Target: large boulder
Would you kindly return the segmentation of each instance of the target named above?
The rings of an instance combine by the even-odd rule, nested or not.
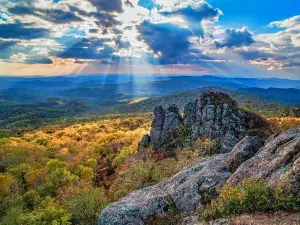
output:
[[[99,219],[99,225],[143,225],[154,216],[169,210],[172,205],[178,213],[194,213],[196,209],[209,202],[209,201],[217,196],[217,189],[223,186],[228,177],[228,173],[225,169],[225,162],[228,154],[220,154],[209,158],[204,158],[197,164],[182,171],[168,180],[168,181],[133,192],[117,202],[113,203],[103,210]]]
[[[294,129],[279,135],[272,136],[258,152],[255,156],[242,164],[229,179],[228,183],[235,185],[242,183],[245,179],[250,178],[248,179],[260,178],[265,179],[270,187],[274,187],[278,185],[282,185],[284,184],[288,187],[290,192],[296,196],[300,197],[300,128]]]
[[[257,152],[263,145],[263,141],[260,137],[256,136],[255,137],[247,136],[234,146],[228,158],[226,164],[227,169],[231,172],[233,172],[243,163],[254,156]]]

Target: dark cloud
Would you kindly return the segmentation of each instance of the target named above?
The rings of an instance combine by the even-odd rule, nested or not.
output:
[[[249,51],[238,51],[236,52],[246,60],[258,60],[265,61],[269,59],[270,58],[276,57],[275,56],[275,55],[271,53],[259,51],[260,50],[253,50]]]
[[[0,51],[4,51],[8,49],[9,47],[13,46],[19,42],[13,41],[4,41],[0,40]]]
[[[73,12],[68,12],[58,9],[49,9],[45,10],[40,10],[44,15],[39,17],[50,22],[56,23],[58,24],[62,24],[74,22],[78,22],[83,21],[80,17],[76,16]]]
[[[103,13],[99,12],[101,13],[90,13],[89,16],[92,16],[96,18],[96,21],[95,21],[98,26],[102,27],[102,26],[107,28],[116,26],[117,25],[121,24],[120,22],[115,19],[115,17],[107,13]]]
[[[48,58],[31,58],[33,59],[28,59],[24,62],[27,64],[53,64],[53,63],[52,59]]]
[[[50,22],[61,24],[73,22],[78,22],[83,20],[72,12],[65,11],[58,9],[38,9],[31,6],[16,6],[12,8],[9,8],[9,12],[18,15],[33,15],[40,18]]]
[[[122,3],[122,1],[120,0],[90,0],[91,3],[96,7],[98,11],[111,12],[119,12],[119,13],[123,12]]]
[[[37,28],[27,27],[33,24],[12,23],[14,24],[0,24],[0,38],[7,38],[26,39],[28,40],[33,39],[40,38],[48,36],[49,32],[48,29],[41,28]]]
[[[89,29],[89,33],[98,33],[99,31],[99,29]]]
[[[120,35],[118,35],[115,41],[117,48],[129,48],[131,45],[129,41],[126,41],[122,40],[122,36]]]
[[[285,64],[281,67],[287,68],[300,67],[300,62],[290,62]]]
[[[147,21],[143,21],[138,27],[139,32],[140,34],[139,39],[143,39],[152,50],[156,54],[160,53],[162,55],[160,58],[161,63],[174,63],[178,62],[183,55],[187,53],[190,46],[190,43],[188,39],[192,34],[190,30],[188,29],[181,28],[173,24],[168,23],[160,24],[154,24]]]
[[[203,36],[204,32],[200,24],[201,21],[205,19],[213,19],[219,16],[221,11],[217,9],[212,6],[206,2],[202,2],[193,6],[189,5],[187,7],[178,9],[174,11],[170,12],[162,12],[160,13],[166,16],[172,16],[177,15],[185,17],[188,23],[190,29],[197,35]]]
[[[69,48],[67,48],[61,53],[57,56],[64,58],[86,59],[99,59],[110,58],[114,52],[113,48],[104,43],[111,40],[105,39],[88,39],[84,38],[73,45]]]
[[[69,9],[73,12],[77,12],[78,14],[82,16],[87,17],[91,20],[92,19],[94,19],[96,24],[100,27],[102,27],[102,26],[106,28],[113,27],[122,23],[116,20],[115,16],[107,12],[89,12],[89,13],[74,6],[70,5],[69,4]]]
[[[255,43],[255,41],[252,36],[252,34],[248,31],[249,30],[245,27],[240,30],[230,29],[226,30],[225,34],[225,38],[222,41],[218,42],[216,41],[215,43],[217,48],[221,48],[228,47],[228,48],[245,46],[249,46],[254,43]]]
[[[123,3],[126,5],[132,8],[134,7],[131,1],[127,0]]]

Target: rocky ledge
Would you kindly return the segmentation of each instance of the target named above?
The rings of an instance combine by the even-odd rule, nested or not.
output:
[[[143,225],[154,216],[167,211],[172,207],[174,207],[178,213],[193,213],[195,210],[208,202],[216,196],[216,189],[221,187],[226,182],[228,174],[225,169],[225,162],[228,154],[220,154],[215,156],[201,160],[198,164],[184,170],[165,182],[136,191],[131,193],[119,201],[110,205],[102,211],[99,221],[99,225]]]
[[[271,137],[262,148],[258,151],[256,155],[239,166],[232,176],[231,176],[227,182],[235,185],[240,183],[247,178],[255,179],[256,178],[261,178],[267,181],[270,187],[274,187],[278,185],[284,185],[287,191],[297,197],[300,197],[300,127]]]
[[[202,159],[197,165],[187,168],[165,182],[136,191],[130,194],[118,202],[112,204],[102,211],[99,221],[99,225],[122,225],[129,224],[144,225],[152,217],[168,210],[171,204],[175,208],[178,213],[187,213],[191,215],[200,207],[204,204],[217,197],[216,189],[222,187],[225,183],[238,184],[249,178],[261,178],[265,179],[270,187],[280,184],[285,185],[287,191],[296,197],[300,197],[300,128],[271,137],[255,154],[257,146],[261,145],[261,141],[256,137],[247,137],[239,143],[230,154],[220,154]],[[235,172],[231,175],[226,169],[232,160],[239,163],[234,165],[239,165]],[[238,149],[243,153],[237,153]],[[249,150],[249,154],[244,155]]]

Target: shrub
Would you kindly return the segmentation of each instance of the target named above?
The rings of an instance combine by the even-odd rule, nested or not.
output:
[[[280,185],[274,190],[274,194],[275,208],[276,210],[295,211],[300,210],[300,200],[299,198],[295,198],[295,196],[289,192],[290,191]]]
[[[29,213],[24,213],[19,217],[19,221],[20,219],[22,225],[33,225],[31,224],[38,225],[46,224],[59,225],[57,224],[64,225],[70,225],[71,213],[70,215],[67,211],[57,204],[53,198],[48,197],[41,203],[42,204],[33,211]]]
[[[243,207],[245,211],[252,212],[259,211],[263,211],[267,210],[270,206],[270,198],[269,191],[267,185],[265,181],[261,179],[257,179],[253,180],[245,180],[242,186],[243,196]]]
[[[269,189],[265,181],[261,179],[247,179],[240,186],[225,185],[219,192],[219,198],[216,200],[214,200],[208,205],[199,209],[198,212],[199,219],[204,220],[210,220],[222,217],[227,217],[240,214],[247,213],[270,211],[275,211],[279,210],[292,211],[299,210],[299,205],[300,201],[287,191],[280,187],[273,189]]]
[[[158,156],[153,153],[146,157],[147,158],[143,161],[135,157],[129,158],[127,163],[125,162],[121,169],[118,170],[117,177],[115,181],[111,187],[109,192],[113,200],[117,200],[123,197],[130,192],[142,188],[146,186],[152,185],[165,180],[180,171],[185,167],[193,164],[199,161],[200,155],[195,151],[187,150],[183,150],[178,153],[177,158],[169,158],[157,160]]]
[[[225,185],[221,191],[220,192],[219,200],[218,205],[218,210],[219,208],[221,214],[224,215],[235,215],[241,213],[243,206],[243,200],[244,194],[240,187],[237,187],[229,185]]]
[[[105,191],[102,189],[98,188],[94,189],[93,188],[89,188],[85,190],[84,190],[76,195],[72,196],[70,200],[68,200],[67,205],[67,207],[69,211],[72,215],[72,221],[74,224],[83,225],[96,225],[99,214],[104,207],[108,204],[108,201],[105,195]]]
[[[219,152],[216,152],[218,148],[217,147],[217,142],[214,140],[213,140],[206,138],[198,138],[193,144],[193,148],[196,150],[200,151],[202,155],[212,155],[217,153]]]

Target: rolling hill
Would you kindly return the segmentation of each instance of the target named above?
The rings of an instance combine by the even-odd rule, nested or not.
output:
[[[281,115],[286,109],[290,107],[273,101],[252,95],[244,93],[223,88],[215,87],[205,87],[188,91],[180,92],[165,96],[158,97],[145,100],[136,103],[130,104],[126,104],[110,107],[104,110],[105,113],[135,113],[152,112],[155,106],[160,105],[164,107],[174,104],[178,106],[182,110],[184,106],[188,103],[193,101],[202,93],[208,91],[222,92],[229,95],[240,104],[262,115],[266,116],[277,115]]]

